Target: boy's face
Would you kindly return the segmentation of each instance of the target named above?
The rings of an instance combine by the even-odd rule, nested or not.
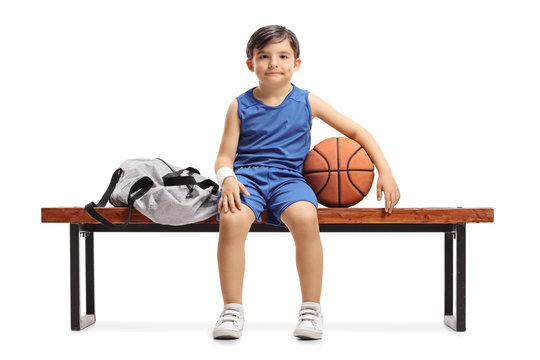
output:
[[[299,58],[295,60],[293,50],[288,39],[278,43],[270,43],[261,49],[254,49],[253,59],[248,59],[246,62],[249,70],[255,73],[261,84],[273,86],[285,86],[290,84],[293,73],[299,69],[301,61]]]

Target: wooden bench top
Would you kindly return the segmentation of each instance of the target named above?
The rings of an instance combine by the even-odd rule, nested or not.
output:
[[[358,223],[471,223],[494,222],[494,209],[490,207],[476,208],[394,208],[391,215],[384,212],[384,208],[318,208],[319,222],[331,224]],[[83,207],[50,207],[41,209],[42,223],[75,223],[86,224],[99,222],[90,216]],[[106,207],[95,209],[112,223],[123,223],[127,220],[128,208],[122,207]],[[149,224],[154,223],[134,208],[130,223],[138,223]],[[199,223],[219,223],[214,216]],[[266,219],[266,209],[262,215],[262,224]]]

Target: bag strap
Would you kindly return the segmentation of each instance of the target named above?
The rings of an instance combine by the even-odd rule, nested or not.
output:
[[[106,206],[108,201],[110,201],[110,197],[123,172],[123,168],[118,168],[113,174],[109,185],[103,196],[97,204],[98,207],[102,207]]]
[[[148,192],[153,185],[152,179],[147,176],[141,178],[134,183],[129,190],[128,199],[129,215],[125,223],[121,224],[113,224],[94,209],[97,207],[104,207],[110,199],[110,197],[115,187],[119,180],[120,176],[124,171],[120,168],[114,172],[108,187],[98,204],[91,202],[84,206],[89,215],[103,224],[117,228],[124,228],[128,225],[132,215],[132,211],[134,202]]]
[[[189,172],[200,174],[199,170],[196,169],[192,167],[188,167],[184,169],[184,170],[191,171]],[[175,172],[175,170],[166,162],[162,159],[160,158],[156,158],[156,159],[161,161],[172,171],[170,172]],[[183,170],[179,170],[180,172],[183,171]]]
[[[167,174],[162,177],[163,182],[165,186],[179,186],[184,185],[188,186],[191,194],[193,190],[192,186],[198,185],[201,188],[206,189],[212,187],[211,193],[216,196],[219,189],[219,185],[210,179],[202,180],[204,181],[199,182],[192,176],[182,176],[181,174],[184,170],[188,170],[199,174],[198,170],[188,167],[188,168]]]
[[[187,167],[185,170],[189,171],[193,173],[196,173],[200,175],[200,174],[199,170],[196,169],[192,167]]]

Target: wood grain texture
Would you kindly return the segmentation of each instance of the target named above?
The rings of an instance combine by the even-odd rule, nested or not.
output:
[[[385,213],[384,208],[318,208],[319,223],[334,223],[338,224],[347,223],[471,223],[494,222],[494,208],[488,207],[480,208],[394,208],[392,214]],[[83,207],[49,207],[41,209],[42,223],[99,223],[90,216]],[[120,207],[95,208],[103,216],[113,223],[124,223],[127,219],[129,209]],[[138,211],[134,209],[130,223],[154,223]],[[218,223],[215,216],[199,223]],[[266,219],[266,210],[262,215],[262,224]]]

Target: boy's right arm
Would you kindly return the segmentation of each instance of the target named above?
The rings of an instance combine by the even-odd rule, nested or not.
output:
[[[241,121],[238,115],[238,104],[236,98],[230,105],[228,110],[226,116],[223,134],[218,154],[215,163],[215,171],[217,172],[220,168],[225,167],[233,168],[234,161],[236,154],[240,133]],[[240,191],[249,196],[249,193],[242,183],[236,180],[236,178],[231,176],[224,179],[222,186],[222,194],[218,206],[218,210],[221,214],[222,208],[225,213],[230,208],[233,213],[236,207],[241,211]]]

